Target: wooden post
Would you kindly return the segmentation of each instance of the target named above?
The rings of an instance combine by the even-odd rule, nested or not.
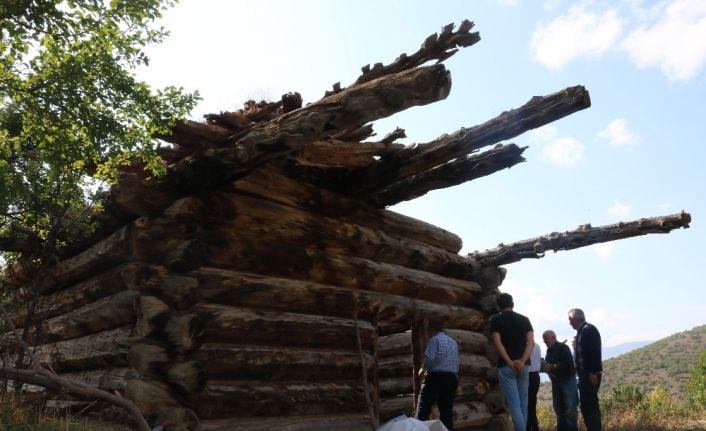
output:
[[[371,397],[371,391],[369,385],[363,350],[358,323],[358,302],[356,297],[353,298],[354,304],[353,314],[356,338],[359,356],[361,364],[363,389],[364,393],[364,398],[369,411],[371,428],[373,431],[379,427],[379,421],[376,412],[375,406]]]
[[[422,380],[418,373],[418,372],[422,365],[424,358],[424,354],[428,332],[428,319],[424,319],[413,323],[411,330],[412,336],[412,364],[414,399],[413,414],[416,418],[417,410],[417,403],[421,388]]]
[[[373,359],[373,372],[372,370],[373,389],[372,400],[374,413],[377,423],[380,423],[379,375],[378,370],[378,357],[379,347],[378,343],[379,337],[379,324],[378,311],[374,309],[371,319],[371,324],[373,328],[373,347],[372,351]]]

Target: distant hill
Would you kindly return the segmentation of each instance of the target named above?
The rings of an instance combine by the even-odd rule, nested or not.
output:
[[[615,384],[634,384],[646,391],[652,390],[655,386],[660,385],[674,396],[680,396],[684,385],[688,381],[691,370],[699,355],[706,350],[706,324],[689,330],[675,334],[638,349],[608,360],[604,361],[604,374],[601,392],[608,393]]]
[[[621,355],[637,349],[648,345],[654,342],[654,339],[649,341],[640,341],[624,343],[620,344],[616,346],[608,347],[603,347],[602,352],[603,359],[604,361]]]
[[[688,381],[691,370],[699,354],[706,350],[706,324],[687,331],[678,333],[607,360],[603,362],[604,374],[600,391],[601,395],[610,394],[611,388],[619,384],[633,384],[648,392],[659,384],[675,397],[680,397],[684,384]],[[542,384],[538,398],[544,403],[551,403],[551,387],[549,382]]]

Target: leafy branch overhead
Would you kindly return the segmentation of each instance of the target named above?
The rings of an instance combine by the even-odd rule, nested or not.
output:
[[[23,226],[45,241],[61,221],[60,217],[81,215],[91,197],[88,191],[96,188],[96,180],[114,182],[117,177],[116,167],[137,159],[152,173],[163,172],[153,136],[168,132],[176,121],[192,109],[199,95],[171,87],[156,91],[134,77],[132,69],[149,63],[143,49],[148,44],[161,42],[167,34],[163,28],[153,28],[149,25],[175,2],[168,0],[151,0],[102,2],[87,0],[60,2],[44,0],[16,0],[1,2],[0,8],[0,236],[18,236],[19,232],[10,225]],[[7,251],[13,251],[13,247],[2,247]]]

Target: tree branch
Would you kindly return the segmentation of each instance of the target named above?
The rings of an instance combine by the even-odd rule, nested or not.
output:
[[[9,378],[44,387],[50,390],[56,391],[62,388],[69,392],[83,397],[103,400],[126,410],[135,421],[140,431],[151,431],[151,427],[147,423],[143,416],[132,402],[124,398],[91,386],[82,382],[73,381],[59,376],[44,367],[40,362],[35,360],[33,352],[22,338],[4,306],[0,304],[0,312],[6,324],[11,330],[18,345],[30,358],[31,370],[16,370],[0,369],[0,373]]]

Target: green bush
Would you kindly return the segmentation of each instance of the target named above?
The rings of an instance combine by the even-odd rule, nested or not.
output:
[[[699,355],[699,356],[695,365],[691,372],[691,376],[685,388],[685,396],[687,404],[694,409],[702,411],[706,411],[706,350]]]
[[[610,393],[602,401],[604,410],[608,411],[621,411],[634,409],[642,402],[645,397],[644,392],[638,386],[630,384],[619,384],[613,387],[612,386]]]

